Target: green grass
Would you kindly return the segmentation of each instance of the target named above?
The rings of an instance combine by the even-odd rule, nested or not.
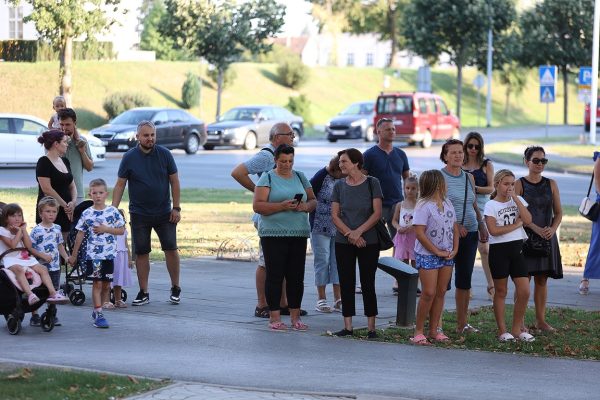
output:
[[[98,373],[75,371],[67,369],[21,368],[10,371],[0,373],[0,385],[3,399],[23,400],[101,400],[123,398],[162,387],[169,383],[168,381],[157,381],[137,378],[130,376],[121,376]]]
[[[537,331],[533,325],[528,325],[529,330],[536,338],[535,342],[525,343],[519,341],[504,343],[500,343],[497,339],[498,333],[492,307],[488,306],[472,310],[468,322],[482,332],[464,335],[455,333],[456,323],[456,314],[452,312],[444,312],[443,317],[444,332],[450,339],[450,343],[435,343],[434,346],[443,348],[473,350],[522,354],[549,357],[563,357],[592,360],[600,360],[600,344],[589,339],[596,338],[600,329],[600,311],[586,311],[563,308],[551,308],[547,310],[547,322],[558,330],[554,333],[544,333]],[[378,331],[380,341],[409,344],[409,338],[413,336],[413,330],[393,327]],[[506,305],[506,322],[509,327],[512,320],[512,305]],[[367,329],[355,330],[355,337],[366,339]],[[528,309],[526,315],[526,322],[535,320],[534,309]]]
[[[258,238],[250,219],[252,215],[252,195],[245,190],[197,189],[181,189],[182,219],[178,227],[178,243],[181,256],[185,258],[200,256],[216,256],[219,246],[227,240],[234,239],[246,240],[257,248]],[[591,222],[578,215],[577,207],[565,206],[562,224],[560,228],[562,260],[565,265],[584,266],[590,242]],[[0,200],[7,203],[16,202],[24,209],[25,219],[31,229],[34,223],[35,202],[37,198],[36,189],[0,189]],[[165,259],[157,238],[153,232],[151,260],[156,261]],[[121,207],[128,210],[128,199],[126,190]]]
[[[141,92],[150,98],[152,105],[179,107],[182,86],[187,72],[191,71],[203,77],[201,104],[190,111],[210,124],[214,119],[216,104],[216,89],[206,78],[206,67],[197,62],[164,62],[75,61],[73,68],[73,102],[79,116],[78,127],[88,130],[105,122],[106,115],[102,108],[102,102],[107,95],[117,91]],[[237,105],[273,103],[285,106],[289,97],[301,93],[306,95],[311,102],[312,119],[317,124],[323,124],[351,102],[376,98],[382,87],[385,70],[375,68],[315,67],[310,69],[311,76],[307,84],[297,92],[280,85],[276,76],[276,64],[238,63],[231,66],[236,70],[237,78],[231,87],[224,91],[222,99],[222,111]],[[58,91],[58,62],[22,63],[0,62],[0,92],[4,94],[0,99],[0,109],[4,112],[30,113],[47,121],[52,112],[51,101]],[[493,79],[493,125],[545,124],[545,105],[538,102],[539,93],[537,69],[531,69],[528,74],[528,85],[521,96],[512,98],[510,114],[504,116],[504,88],[497,79]],[[477,107],[476,92],[471,84],[477,72],[474,68],[465,68],[464,73],[462,111],[462,126],[473,127],[477,124]],[[455,110],[456,68],[433,68],[432,73],[432,84],[434,91],[445,98],[451,110]],[[384,90],[414,91],[416,86],[416,70],[401,68],[399,78],[390,78],[390,87]],[[569,95],[569,123],[583,124],[583,105],[577,102],[575,85],[571,85]],[[557,93],[557,102],[550,105],[550,124],[562,124],[563,92],[559,83]],[[485,120],[485,102],[482,94],[481,101],[481,122]]]

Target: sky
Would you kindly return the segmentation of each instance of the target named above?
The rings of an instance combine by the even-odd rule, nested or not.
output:
[[[312,22],[312,18],[310,14],[311,6],[309,2],[302,0],[279,0],[280,3],[286,5],[286,10],[285,23],[282,32],[277,36],[299,36],[307,26],[313,28],[309,28],[316,30],[316,28]]]

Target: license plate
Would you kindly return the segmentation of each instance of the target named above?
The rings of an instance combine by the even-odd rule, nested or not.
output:
[[[108,141],[106,141],[102,140],[101,143],[103,146],[107,146],[108,145]]]
[[[403,121],[401,120],[394,120],[394,125],[403,125]]]
[[[119,145],[118,146],[118,150],[128,150],[129,148],[129,146],[125,144],[121,144]]]
[[[344,130],[331,130],[331,134],[336,135],[346,135],[346,131]]]

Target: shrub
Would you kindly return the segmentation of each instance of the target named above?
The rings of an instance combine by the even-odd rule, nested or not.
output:
[[[308,67],[304,65],[299,57],[295,56],[291,56],[283,59],[279,64],[277,71],[278,76],[281,83],[286,86],[293,89],[297,89],[304,85],[308,81],[309,75],[309,71]]]
[[[229,67],[225,72],[223,78],[223,89],[228,88],[234,82],[237,77],[237,74],[233,68]],[[215,88],[218,84],[218,70],[215,68],[207,70],[207,74],[208,78],[215,84]]]
[[[186,79],[182,87],[182,102],[183,108],[188,109],[198,105],[200,101],[201,91],[201,85],[200,80],[197,76],[190,72],[187,73]]]
[[[299,116],[303,117],[305,125],[312,126],[312,119],[310,111],[310,101],[304,94],[300,94],[302,95],[289,97],[286,107],[289,111]]]
[[[21,62],[52,61],[58,60],[59,56],[58,51],[47,42],[34,40],[4,40],[0,42],[0,58],[6,61]],[[114,58],[112,42],[84,41],[86,42],[77,41],[73,41],[73,59],[78,60],[91,60],[110,59]]]
[[[116,92],[106,97],[103,103],[103,108],[106,112],[109,118],[112,119],[123,112],[136,107],[150,106],[150,101],[148,97],[140,93]]]

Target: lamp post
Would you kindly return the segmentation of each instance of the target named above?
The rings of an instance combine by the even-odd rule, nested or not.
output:
[[[598,93],[598,70],[599,64],[598,60],[599,54],[599,29],[600,7],[599,0],[595,0],[594,12],[593,29],[592,67],[592,78],[591,91],[590,114],[590,136],[589,140],[590,144],[596,144],[596,135],[597,111],[598,103],[597,105]]]

